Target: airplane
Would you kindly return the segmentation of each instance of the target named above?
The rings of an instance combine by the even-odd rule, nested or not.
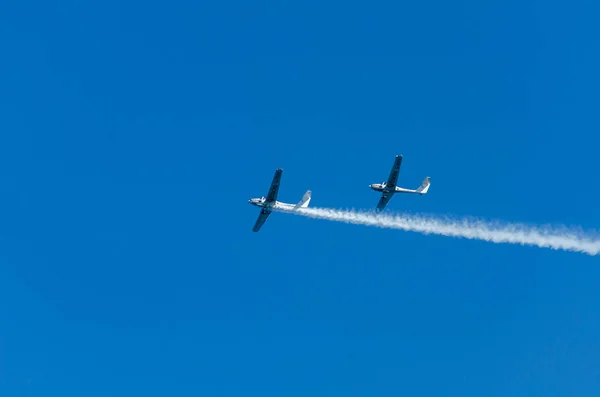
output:
[[[304,194],[301,200],[296,205],[277,201],[278,192],[280,184],[282,172],[282,168],[278,168],[275,173],[266,197],[254,198],[250,199],[249,203],[255,206],[261,207],[261,211],[257,220],[253,228],[253,232],[258,232],[267,219],[271,212],[275,209],[294,210],[308,207],[311,197],[312,192],[309,190]]]
[[[426,194],[430,186],[430,177],[426,177],[418,188],[414,190],[410,189],[407,189],[396,186],[402,160],[402,155],[397,155],[395,158],[394,163],[388,178],[387,182],[385,181],[380,184],[372,184],[368,186],[375,191],[382,192],[382,196],[376,207],[377,211],[382,211],[395,193],[412,193],[421,195]]]

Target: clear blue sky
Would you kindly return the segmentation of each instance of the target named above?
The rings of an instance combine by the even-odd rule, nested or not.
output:
[[[276,167],[285,169],[279,199],[295,203],[306,189],[313,189],[312,206],[374,208],[379,196],[366,185],[385,180],[395,154],[404,154],[400,184],[415,188],[426,174],[433,178],[429,195],[393,198],[390,210],[478,216],[511,221],[576,225],[592,230],[600,225],[598,172],[600,64],[596,2],[516,1],[337,2],[53,1],[4,0],[0,5],[0,393],[4,396],[384,396],[598,396],[600,392],[600,258],[579,254],[414,234],[273,214],[259,234],[250,232],[259,211],[247,203],[248,198],[265,194]]]

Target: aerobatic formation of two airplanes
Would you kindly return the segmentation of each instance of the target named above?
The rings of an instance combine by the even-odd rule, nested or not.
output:
[[[254,232],[258,232],[267,219],[271,212],[276,209],[289,210],[293,211],[302,208],[308,207],[311,197],[311,191],[309,190],[304,194],[300,202],[294,205],[277,201],[277,197],[281,179],[282,169],[278,168],[275,172],[270,188],[266,197],[254,198],[250,199],[248,203],[262,208],[253,229]],[[430,177],[426,177],[420,186],[415,190],[403,188],[396,186],[402,160],[402,155],[397,155],[387,181],[377,184],[372,184],[368,186],[373,190],[383,193],[377,205],[376,210],[379,211],[383,210],[395,193],[401,193],[426,194],[430,186]]]

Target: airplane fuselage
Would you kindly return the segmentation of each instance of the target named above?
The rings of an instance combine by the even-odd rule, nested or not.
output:
[[[268,201],[263,197],[259,198],[253,198],[249,200],[249,203],[253,205],[261,208],[276,209],[290,210],[297,209],[299,205],[290,204],[277,201]]]
[[[269,202],[263,197],[259,198],[253,198],[247,201],[252,205],[257,206],[263,208],[269,208],[274,206],[276,202],[277,201],[273,201]]]
[[[384,192],[403,193],[414,193],[415,191],[416,190],[407,189],[396,186],[394,187],[390,187],[385,184],[372,184],[368,186],[373,190],[380,192]]]

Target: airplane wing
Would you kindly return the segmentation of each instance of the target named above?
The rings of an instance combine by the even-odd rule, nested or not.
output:
[[[268,194],[266,198],[266,201],[271,202],[276,201],[280,184],[282,172],[282,168],[278,168],[275,172]]]
[[[264,208],[262,208],[258,218],[253,228],[253,232],[258,232],[267,219],[271,212],[271,211]]]
[[[378,211],[380,211],[384,209],[387,204],[391,199],[393,195],[393,193],[391,192],[387,192],[383,193],[381,198],[376,207]]]
[[[395,187],[397,182],[400,170],[400,166],[402,161],[402,157],[403,156],[400,155],[396,156],[396,157],[387,182],[387,186],[391,187]]]

